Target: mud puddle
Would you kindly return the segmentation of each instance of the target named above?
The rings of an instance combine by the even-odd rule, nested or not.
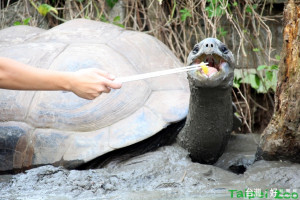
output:
[[[176,145],[161,147],[157,151],[147,153],[130,159],[122,163],[111,163],[106,167],[101,169],[87,170],[67,170],[61,167],[45,166],[29,170],[24,173],[13,175],[0,176],[0,199],[10,200],[11,199],[51,199],[58,200],[81,199],[116,199],[123,200],[128,199],[139,200],[143,199],[147,200],[154,199],[166,200],[171,199],[193,200],[204,199],[216,200],[223,199],[233,199],[229,190],[243,191],[246,189],[259,189],[263,191],[272,189],[273,188],[289,190],[300,194],[300,165],[287,162],[273,161],[274,162],[260,161],[253,163],[258,137],[250,134],[248,135],[239,135],[232,137],[225,153],[214,166],[210,165],[205,165],[191,162],[187,152],[183,149]]]

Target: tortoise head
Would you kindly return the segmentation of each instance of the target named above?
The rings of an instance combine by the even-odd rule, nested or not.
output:
[[[202,69],[189,71],[188,74],[188,78],[192,81],[195,86],[202,87],[220,87],[224,88],[231,87],[233,82],[234,74],[234,58],[232,52],[222,42],[217,39],[213,38],[208,38],[203,40],[199,43],[194,46],[193,50],[189,53],[188,60],[188,65],[197,64],[203,62],[207,63],[208,69],[206,73]]]

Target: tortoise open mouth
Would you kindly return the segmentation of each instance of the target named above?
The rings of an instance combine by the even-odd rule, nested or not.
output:
[[[206,55],[207,54],[202,54],[202,55],[198,57],[194,60],[193,64],[198,64],[202,62],[208,63],[207,65],[208,69],[206,73],[204,70],[200,69],[197,72],[198,75],[203,75],[201,76],[209,77],[213,76],[218,73],[218,72],[222,70],[221,64],[224,62],[226,62],[223,58],[216,54]]]

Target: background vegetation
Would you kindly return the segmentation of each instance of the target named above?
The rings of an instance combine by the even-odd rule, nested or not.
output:
[[[249,0],[242,1],[232,0],[205,0],[199,1],[167,0],[73,0],[26,0],[18,1],[6,0],[1,3],[2,10],[0,18],[1,22],[0,28],[12,25],[27,25],[45,28],[51,28],[71,19],[84,18],[110,23],[125,29],[144,32],[152,35],[166,44],[184,64],[190,51],[196,43],[207,37],[215,37],[226,43],[236,56],[236,65],[241,70],[236,70],[234,82],[233,97],[238,109],[239,114],[243,120],[243,126],[240,132],[261,132],[267,124],[273,112],[274,102],[274,92],[276,88],[279,54],[280,49],[274,52],[274,40],[270,25],[273,21],[278,23],[282,16],[283,5],[279,6],[272,1],[262,0],[253,1]]]

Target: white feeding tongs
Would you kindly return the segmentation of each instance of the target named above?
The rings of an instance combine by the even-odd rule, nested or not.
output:
[[[135,75],[124,77],[120,77],[115,79],[114,81],[123,83],[133,81],[141,80],[149,78],[157,77],[170,74],[178,73],[183,72],[200,69],[203,67],[207,67],[206,66],[208,63],[201,62],[200,64],[196,64],[184,67],[182,67],[171,69],[159,71],[147,73]]]

